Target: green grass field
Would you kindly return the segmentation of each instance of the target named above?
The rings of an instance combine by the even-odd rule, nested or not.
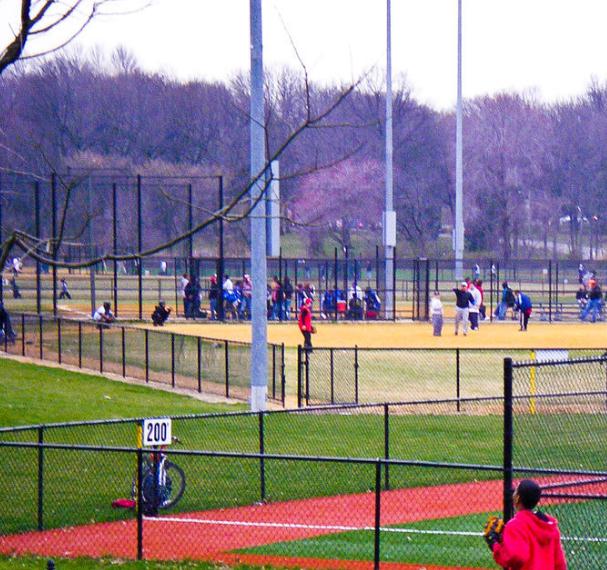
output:
[[[492,558],[481,537],[481,531],[490,513],[431,520],[403,525],[384,527],[381,539],[381,560],[387,562],[403,562],[424,565],[431,559],[433,564],[456,567],[461,566],[476,568],[495,568]],[[592,520],[599,522],[605,505],[595,501],[587,503],[552,505],[542,509],[559,520],[570,569],[584,569],[590,556],[596,568],[607,568],[607,548],[605,544],[606,536],[601,536],[593,526]],[[242,551],[252,553],[279,556],[312,556],[316,558],[370,560],[374,559],[374,536],[372,531],[354,531],[327,535],[309,539],[279,543]],[[579,540],[582,536],[591,540]]]

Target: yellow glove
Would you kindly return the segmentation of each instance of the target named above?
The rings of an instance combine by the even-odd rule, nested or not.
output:
[[[503,531],[504,526],[504,522],[501,518],[494,516],[490,516],[487,521],[484,527],[483,532],[484,537],[490,549],[493,550],[494,543],[501,542],[501,535]]]

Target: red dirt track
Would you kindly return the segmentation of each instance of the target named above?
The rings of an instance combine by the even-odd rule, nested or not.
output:
[[[144,559],[193,559],[222,561],[228,563],[242,562],[317,569],[342,568],[362,569],[372,568],[372,562],[317,559],[229,553],[235,550],[329,534],[366,527],[374,528],[375,493],[344,495],[251,506],[167,515],[145,520],[143,527]],[[500,510],[501,506],[502,481],[482,482],[395,490],[382,492],[381,526]],[[0,537],[0,553],[68,557],[87,556],[91,557],[110,556],[122,558],[136,558],[136,520],[101,523],[37,532],[31,532]],[[445,567],[414,564],[381,563],[386,569],[409,570],[425,567],[429,570],[446,570]]]

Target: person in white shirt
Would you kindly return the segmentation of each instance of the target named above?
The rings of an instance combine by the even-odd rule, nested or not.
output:
[[[433,329],[433,336],[442,336],[443,318],[443,307],[439,291],[435,291],[430,303],[430,312]]]
[[[227,296],[228,295],[232,295],[234,290],[234,286],[232,281],[229,276],[230,275],[226,275],[225,278],[223,285],[223,289]]]
[[[179,284],[179,290],[183,303],[184,310],[184,314],[187,318],[190,312],[189,309],[188,301],[186,298],[186,287],[189,282],[188,276],[185,272],[180,279]]]
[[[472,295],[473,301],[469,303],[469,318],[471,325],[471,330],[478,331],[479,329],[479,312],[482,301],[482,297],[480,292],[473,282],[471,282],[469,288],[468,292]]]
[[[102,325],[106,325],[115,322],[115,317],[111,309],[111,304],[108,302],[104,302],[103,305],[96,310],[93,316],[93,320],[102,324]]]

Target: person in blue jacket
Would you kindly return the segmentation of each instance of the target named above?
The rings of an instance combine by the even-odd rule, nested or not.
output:
[[[529,296],[528,296],[521,291],[516,289],[515,294],[515,308],[519,311],[520,317],[520,331],[526,331],[528,323],[532,310],[532,302]]]

